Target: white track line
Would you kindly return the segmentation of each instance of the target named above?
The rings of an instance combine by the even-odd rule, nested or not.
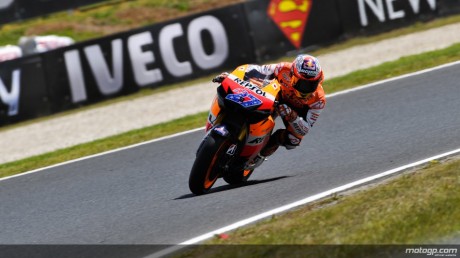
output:
[[[0,182],[5,180],[34,173],[64,165],[71,164],[71,163],[93,158],[112,153],[125,150],[147,144],[172,138],[205,129],[202,127],[191,130],[152,140],[128,146],[104,152],[97,154],[84,157],[76,159],[53,165],[33,170],[19,174],[7,177],[0,178]],[[384,80],[365,85],[342,91],[331,94],[326,95],[327,98],[331,98],[337,96],[364,89],[380,85],[389,82],[398,80],[425,73],[434,71],[456,65],[460,64],[460,61],[444,64],[439,66],[423,70]]]
[[[440,159],[460,153],[460,149],[457,149],[406,165],[383,172],[375,175],[352,182],[347,184],[303,199],[265,212],[221,228],[191,239],[174,246],[162,250],[145,257],[148,258],[155,258],[164,256],[170,254],[188,246],[198,243],[211,238],[215,236],[241,227],[272,216],[279,213],[284,212],[293,208],[304,205],[346,190],[369,183],[376,180],[398,173],[411,168],[416,167],[434,160]]]

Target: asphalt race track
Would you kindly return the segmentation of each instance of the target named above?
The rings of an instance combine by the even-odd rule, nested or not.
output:
[[[235,188],[228,187],[223,180],[219,180],[210,194],[198,197],[191,194],[188,188],[188,175],[194,159],[195,151],[205,132],[199,131],[121,151],[52,168],[39,172],[0,181],[0,244],[176,244],[243,219],[353,181],[460,147],[460,63],[440,70],[385,83],[381,85],[330,97],[326,107],[314,129],[298,149],[291,151],[281,149],[257,170],[246,185]]]

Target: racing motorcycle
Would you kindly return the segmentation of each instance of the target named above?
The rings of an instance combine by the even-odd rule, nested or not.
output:
[[[246,73],[248,66],[244,65],[238,67],[224,79],[218,87],[216,97],[211,106],[211,113],[216,114],[215,118],[199,146],[194,163],[189,176],[189,187],[192,193],[199,195],[208,193],[218,178],[223,178],[227,183],[232,185],[242,183],[248,180],[255,168],[261,165],[258,154],[267,143],[274,128],[277,109],[278,97],[281,88],[279,82],[275,79],[258,85],[250,80]]]

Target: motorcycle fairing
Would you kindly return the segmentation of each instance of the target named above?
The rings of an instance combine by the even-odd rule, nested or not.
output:
[[[240,92],[245,89],[247,93],[260,101],[262,105],[256,107],[260,110],[271,110],[276,99],[270,92],[262,90],[262,89],[255,85],[243,80],[232,74],[229,74],[226,79],[222,82],[222,86],[224,90],[227,94],[234,94],[236,90],[236,92]]]
[[[249,127],[249,133],[247,137],[246,142],[241,152],[240,156],[250,159],[254,158],[261,150],[265,146],[269,139],[272,131],[275,125],[275,121],[271,115],[264,120],[256,124],[251,124]]]

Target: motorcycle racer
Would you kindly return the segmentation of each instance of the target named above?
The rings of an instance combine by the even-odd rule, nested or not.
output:
[[[279,129],[272,134],[267,144],[254,161],[254,166],[260,165],[266,158],[274,153],[280,145],[289,150],[296,148],[300,143],[305,135],[309,132],[318,118],[326,103],[325,94],[322,85],[324,78],[323,71],[317,58],[310,55],[305,54],[303,55],[298,55],[292,63],[286,62],[262,65],[250,64],[245,79],[256,85],[262,87],[273,79],[277,79],[281,85],[281,91],[278,108],[278,113],[281,117],[285,125],[286,129]],[[212,82],[221,83],[228,75],[228,73],[223,73],[214,78]],[[212,114],[208,115],[207,128],[212,127]]]

